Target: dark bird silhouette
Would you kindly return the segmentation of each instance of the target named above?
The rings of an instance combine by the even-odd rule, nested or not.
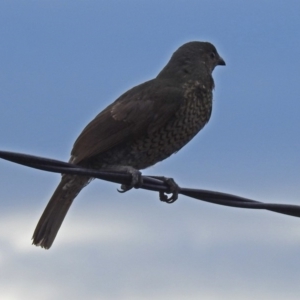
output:
[[[212,72],[217,65],[225,65],[224,61],[219,55],[215,47],[207,42],[199,42],[195,41],[184,44],[173,54],[170,60],[157,77],[130,89],[96,116],[84,129],[75,142],[71,154],[70,162],[74,164],[89,168],[114,171],[124,171],[132,174],[132,182],[130,186],[121,186],[124,191],[138,184],[141,176],[139,171],[155,164],[165,159],[182,148],[186,144],[199,132],[210,119],[212,108],[212,93],[214,86]],[[82,188],[86,186],[92,178],[81,176],[65,174],[50,200],[39,221],[33,235],[33,244],[48,249],[52,244],[71,204]]]

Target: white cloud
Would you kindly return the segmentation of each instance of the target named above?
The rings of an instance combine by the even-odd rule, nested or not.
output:
[[[89,203],[85,209],[77,204],[66,219],[51,250],[44,250],[30,245],[30,237],[36,223],[29,208],[18,213],[9,212],[0,222],[1,256],[0,276],[3,283],[0,287],[0,294],[9,299],[64,299],[68,298],[77,299],[184,299],[251,299],[265,294],[267,298],[281,299],[279,283],[288,265],[299,264],[292,261],[294,252],[299,250],[299,236],[295,219],[266,212],[257,213],[227,208],[223,208],[183,199],[171,206],[157,202],[122,199],[109,202],[93,204]],[[290,269],[289,276],[297,276],[299,271]],[[295,291],[297,282],[291,279],[289,284]],[[244,291],[249,291],[254,284],[257,288],[248,295]]]

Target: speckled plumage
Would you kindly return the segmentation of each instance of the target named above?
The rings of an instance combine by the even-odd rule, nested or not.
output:
[[[70,162],[95,169],[125,170],[133,174],[132,169],[141,170],[165,159],[182,148],[186,144],[200,131],[209,120],[212,108],[212,91],[214,87],[214,82],[211,74],[216,65],[226,65],[212,44],[204,42],[190,42],[180,47],[173,55],[168,63],[155,79],[148,81],[129,90],[95,117],[86,127],[75,142],[71,155]],[[50,248],[66,214],[72,202],[79,192],[89,182],[90,178],[77,176],[63,175],[60,183],[49,202],[37,226],[33,236],[33,244],[46,248]]]
[[[109,151],[97,156],[91,161],[90,166],[100,168],[104,165],[118,165],[131,166],[136,169],[144,169],[156,163],[165,159],[182,148],[186,144],[200,131],[209,120],[211,114],[212,104],[212,90],[203,88],[200,81],[192,81],[183,84],[182,89],[184,90],[183,101],[180,107],[164,126],[152,132],[149,132],[134,140],[127,142],[115,147]]]

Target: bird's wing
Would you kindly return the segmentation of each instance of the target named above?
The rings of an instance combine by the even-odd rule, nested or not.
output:
[[[166,82],[158,81],[154,79],[133,88],[122,95],[114,102],[96,116],[85,128],[76,140],[71,153],[71,162],[76,164],[86,159],[109,150],[113,147],[127,141],[129,141],[149,132],[153,132],[162,127],[174,114],[184,100],[183,94],[179,87],[169,85]]]

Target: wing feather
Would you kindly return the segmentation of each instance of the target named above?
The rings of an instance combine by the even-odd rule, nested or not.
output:
[[[86,159],[109,150],[113,147],[136,138],[148,132],[157,130],[163,126],[172,117],[183,101],[183,94],[179,88],[169,85],[164,81],[159,81],[151,80],[133,88],[122,95],[114,102],[97,115],[84,129],[75,142],[71,153],[72,157],[71,159],[72,163],[78,163]]]

